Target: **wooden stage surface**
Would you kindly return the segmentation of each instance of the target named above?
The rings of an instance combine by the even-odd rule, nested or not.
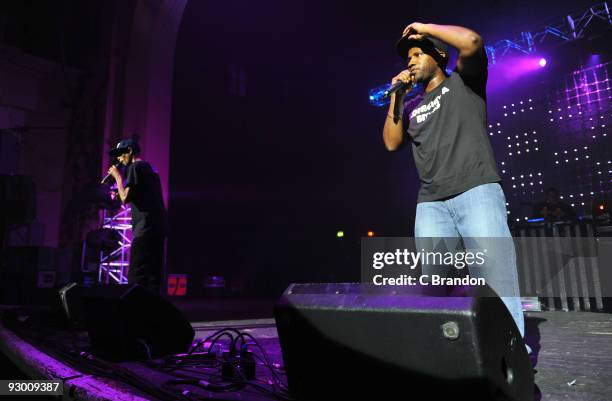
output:
[[[540,393],[535,399],[545,401],[612,401],[612,314],[585,312],[555,312],[531,312],[527,314],[527,342],[534,350],[532,361],[536,368],[535,381]],[[5,328],[0,326],[0,350],[21,370],[28,376],[35,378],[52,377],[73,378],[66,381],[65,393],[70,392],[70,396],[65,395],[63,399],[102,400],[108,399],[123,400],[156,399],[125,384],[81,374],[66,364],[43,353]],[[220,328],[231,327],[250,333],[261,342],[272,362],[282,364],[282,358],[276,330],[273,319],[257,319],[191,323],[196,331],[196,338],[204,338]],[[259,400],[273,399],[252,392],[248,395],[237,393],[210,394],[210,399]],[[125,362],[122,366],[153,380],[163,380],[139,362]],[[265,370],[258,366],[258,377],[265,377]]]

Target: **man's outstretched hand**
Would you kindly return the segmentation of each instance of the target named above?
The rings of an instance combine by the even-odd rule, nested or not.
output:
[[[417,22],[413,22],[406,27],[403,32],[402,36],[408,35],[408,39],[422,40],[427,34],[427,24]]]

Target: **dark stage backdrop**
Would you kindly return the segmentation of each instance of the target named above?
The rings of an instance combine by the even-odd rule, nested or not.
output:
[[[439,3],[392,1],[377,5],[345,1],[264,1],[231,0],[226,2],[189,1],[177,39],[173,94],[169,210],[170,225],[168,271],[189,274],[190,293],[201,294],[203,277],[222,274],[238,295],[258,293],[276,297],[290,281],[334,281],[359,279],[359,238],[372,229],[377,235],[412,235],[418,181],[408,147],[391,154],[384,149],[381,133],[386,111],[367,104],[367,90],[385,82],[405,67],[392,48],[406,24],[415,21],[465,25],[481,33],[486,40],[497,40],[518,34],[520,29],[539,28],[550,18],[559,17],[592,2],[544,1],[535,6],[526,1],[456,2]],[[344,230],[345,238],[337,239],[336,230]]]
[[[197,286],[204,275],[219,274],[237,282],[248,281],[247,289],[277,295],[290,280],[359,280],[358,255],[359,238],[370,230],[407,235],[411,234],[417,174],[411,172],[409,152],[390,154],[384,149],[381,134],[386,111],[367,104],[368,89],[389,80],[396,72],[393,43],[405,24],[405,17],[392,17],[388,27],[381,23],[389,17],[387,11],[359,9],[357,3],[288,2],[270,1],[263,4],[237,0],[220,4],[196,0],[188,4],[178,39],[175,70],[171,153],[169,270],[188,273]],[[338,230],[346,232],[343,239],[335,237]]]

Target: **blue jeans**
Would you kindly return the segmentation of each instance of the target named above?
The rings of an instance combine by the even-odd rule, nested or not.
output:
[[[499,294],[515,322],[520,333],[524,338],[524,317],[520,297],[515,249],[507,222],[507,213],[505,196],[499,183],[488,183],[476,187],[446,200],[418,203],[415,222],[415,238],[419,250],[419,238],[452,238],[460,237],[466,250],[488,249],[484,266],[469,268],[470,276],[483,277],[488,285]],[[423,265],[423,274],[432,274],[435,266]],[[428,242],[423,239],[420,242]]]

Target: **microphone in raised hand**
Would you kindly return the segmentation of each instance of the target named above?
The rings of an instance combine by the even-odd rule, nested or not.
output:
[[[101,180],[100,184],[106,184],[108,180],[112,177],[112,174],[110,172]],[[116,161],[116,162],[112,164],[112,166],[117,167],[122,163],[120,161]]]
[[[397,92],[407,92],[414,84],[414,74],[408,70],[404,70],[393,79],[397,78],[397,81],[393,84],[384,92],[383,97],[386,98]],[[401,77],[405,77],[406,73],[410,79],[408,81],[400,79]]]

